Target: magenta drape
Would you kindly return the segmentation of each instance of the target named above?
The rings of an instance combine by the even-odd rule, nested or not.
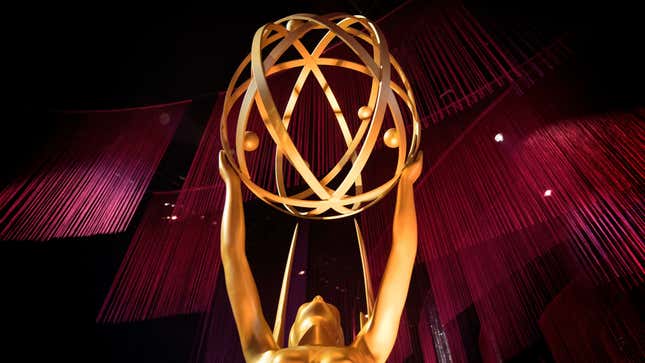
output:
[[[593,287],[610,286],[623,295],[640,288],[645,278],[643,232],[645,225],[642,209],[644,175],[642,151],[645,145],[645,130],[642,115],[638,110],[588,115],[576,99],[582,96],[573,84],[551,79],[521,95],[506,91],[476,118],[461,121],[470,124],[441,153],[432,150],[441,144],[431,141],[451,136],[439,128],[425,140],[426,155],[436,155],[427,161],[425,174],[415,188],[419,222],[420,256],[426,267],[440,322],[435,328],[444,331],[450,350],[436,354],[445,359],[467,362],[466,345],[456,319],[474,305],[481,328],[478,349],[484,361],[509,360],[540,340],[543,334],[552,351],[559,352],[575,342],[580,349],[594,345],[584,337],[575,338],[558,306],[566,308],[572,302],[558,303],[561,299],[576,299],[565,288],[575,277]],[[622,359],[635,359],[643,349],[634,330],[624,329],[618,334],[605,338],[602,349],[613,357],[612,349],[622,345],[630,347]],[[363,220],[366,225],[378,225],[391,218],[391,212],[385,204],[367,212]],[[541,332],[538,321],[546,309],[549,313]],[[601,328],[595,322],[579,321],[578,325]],[[593,313],[581,313],[577,318],[590,319]],[[504,142],[496,142],[494,136],[503,133]],[[613,314],[595,305],[606,316]],[[425,344],[438,344],[425,337]],[[561,323],[564,336],[558,337]]]
[[[540,28],[524,19],[511,20],[508,27],[499,26],[500,19],[489,20],[484,16],[478,16],[466,5],[460,1],[425,2],[421,1],[410,1],[378,23],[386,36],[392,52],[411,81],[424,126],[437,122],[472,107],[498,90],[511,85],[519,90],[527,88],[570,56],[572,52],[563,34],[549,34],[535,30]]]
[[[181,190],[173,193],[157,193],[147,204],[145,214],[133,239],[96,321],[112,323],[155,318],[185,313],[203,313],[210,309],[219,270],[219,228],[224,198],[224,187],[218,172],[216,158],[219,147],[219,135],[216,131],[219,123],[213,120],[218,112],[213,112],[213,119],[207,126]],[[220,107],[221,103],[216,103],[215,110]]]
[[[207,311],[211,302],[219,269],[219,223],[224,194],[222,188],[213,190],[183,191],[185,200],[199,200],[211,193],[219,198],[212,199],[213,207],[203,214],[181,214],[176,201],[182,195],[178,192],[168,192],[154,193],[147,204],[145,213],[133,238],[97,318],[97,322],[108,323],[116,323]]]
[[[56,126],[53,136],[38,154],[0,192],[0,240],[47,240],[55,238],[78,237],[121,232],[126,229],[153,176],[156,169],[190,101],[171,104],[122,110],[63,112],[54,115]]]
[[[645,342],[642,338],[642,320],[639,315],[639,308],[617,293],[613,286],[593,286],[583,279],[575,279],[568,284],[546,307],[539,321],[539,325],[551,350],[551,354],[557,362],[639,362],[645,354]]]

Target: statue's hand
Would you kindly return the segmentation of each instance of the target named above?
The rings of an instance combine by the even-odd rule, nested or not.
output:
[[[226,184],[230,184],[232,182],[239,182],[239,177],[236,172],[230,164],[223,150],[219,150],[219,169],[220,175]]]
[[[416,156],[415,160],[410,163],[404,167],[401,178],[405,181],[410,183],[414,183],[418,179],[421,174],[423,163],[423,152],[419,151]]]

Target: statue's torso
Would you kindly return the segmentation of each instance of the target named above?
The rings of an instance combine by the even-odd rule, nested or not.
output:
[[[362,352],[359,348],[351,346],[342,347],[326,346],[300,346],[296,347],[286,348],[274,351],[269,351],[262,355],[258,361],[260,363],[369,363],[375,362],[368,353]]]

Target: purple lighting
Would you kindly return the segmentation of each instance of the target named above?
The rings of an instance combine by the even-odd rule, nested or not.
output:
[[[31,165],[26,165],[7,186],[0,185],[0,240],[34,240],[43,241],[57,238],[80,237],[121,232],[127,228],[181,120],[190,102],[183,101],[177,103],[129,109],[101,111],[62,111],[55,115],[56,130],[47,146],[34,157]],[[157,122],[161,112],[169,119],[167,125],[160,127]]]

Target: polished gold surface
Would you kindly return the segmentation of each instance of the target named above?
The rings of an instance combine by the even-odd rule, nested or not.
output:
[[[333,305],[325,302],[321,296],[316,296],[311,301],[300,306],[297,313],[292,327],[290,332],[288,345],[289,347],[306,346],[328,346],[339,347],[344,346],[344,338],[338,309]]]
[[[393,128],[389,128],[391,129],[386,130],[383,137],[384,143],[387,146],[391,148],[395,148],[399,146],[399,136],[397,130]]]
[[[413,184],[420,176],[422,165],[422,153],[418,154],[414,160],[403,168],[397,190],[397,197],[393,221],[392,245],[379,290],[371,314],[362,318],[362,328],[350,345],[345,346],[338,310],[319,296],[300,307],[289,335],[288,347],[281,346],[280,331],[274,337],[264,317],[256,285],[245,254],[245,226],[240,177],[221,151],[219,157],[220,173],[226,185],[226,197],[221,226],[221,255],[227,290],[246,362],[385,362],[393,347],[407,294],[417,249],[417,226],[413,190]],[[287,264],[291,265],[297,234],[295,230]],[[285,279],[288,285],[289,272],[285,272]],[[281,305],[285,305],[286,297],[281,297]],[[283,295],[287,289],[283,280]]]
[[[361,325],[361,327],[365,324],[367,320],[372,314],[374,303],[374,299],[372,286],[371,281],[371,276],[367,259],[367,252],[358,221],[354,217],[354,222],[357,239],[363,274],[364,286],[365,290],[366,308],[367,313],[360,313],[359,321]]]
[[[299,224],[296,224],[294,230],[284,273],[283,278],[276,315],[273,332],[273,336],[276,342],[282,342],[284,337],[284,325],[286,318],[286,311],[290,281],[291,281],[291,275],[293,264],[293,260],[297,241]]]
[[[357,113],[358,116],[360,120],[369,120],[371,117],[373,112],[371,108],[368,106],[364,106],[360,107]]]
[[[246,131],[244,134],[243,145],[244,150],[247,151],[252,151],[256,150],[259,145],[259,139],[258,135],[254,132],[250,131]]]
[[[234,74],[226,91],[220,129],[223,149],[229,162],[242,181],[255,195],[275,208],[302,218],[319,219],[339,218],[355,214],[372,205],[385,196],[397,183],[405,166],[415,159],[420,141],[420,126],[412,90],[403,71],[389,52],[384,36],[375,24],[363,17],[343,14],[331,14],[320,16],[309,14],[296,14],[260,27],[253,38],[251,52],[242,62]],[[288,132],[292,114],[305,81],[310,75],[314,77],[331,107],[347,148],[340,160],[319,180],[297,149]],[[257,107],[271,139],[259,141],[276,143],[275,170],[277,194],[264,189],[253,181],[248,168],[245,153],[258,147],[245,136],[252,107]],[[362,172],[380,135],[385,116],[389,111],[395,127],[398,153],[396,168],[392,172],[392,177],[376,188],[367,191],[363,190]],[[339,103],[320,66],[338,67],[364,74],[372,78],[368,104],[357,110],[341,110]],[[289,69],[300,69],[285,109],[279,111],[274,102],[267,77]],[[291,195],[287,194],[283,172],[285,158],[298,172],[307,186],[306,191]],[[324,56],[333,40],[338,40],[348,47],[361,62]],[[302,43],[300,38],[318,28],[326,31],[311,53]],[[231,145],[228,138],[229,115],[238,104],[240,109],[234,127],[235,139]],[[334,190],[328,186],[351,161],[351,167],[338,186]],[[289,48],[295,49],[301,58],[277,62]],[[350,131],[346,117],[359,117],[360,125],[354,135]],[[404,119],[399,103],[408,109],[411,120]],[[400,80],[400,84],[392,80],[390,72],[395,72]],[[250,79],[241,79],[242,73],[250,69]],[[408,128],[411,132],[408,140]]]

